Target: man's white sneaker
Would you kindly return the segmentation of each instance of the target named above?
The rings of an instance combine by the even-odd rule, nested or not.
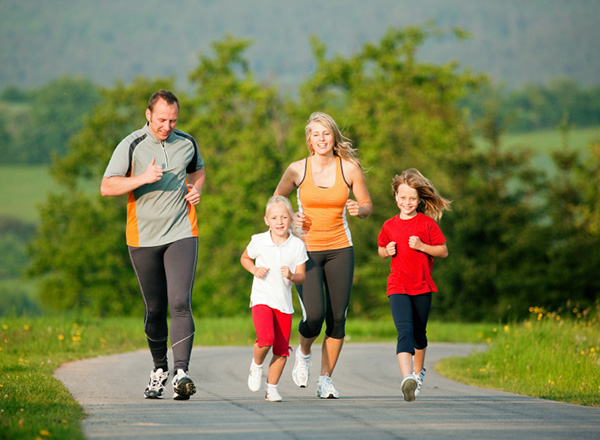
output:
[[[183,369],[178,369],[175,376],[172,381],[173,387],[173,399],[178,400],[189,400],[190,396],[196,393],[196,388],[192,380]]]
[[[278,392],[277,385],[271,385],[267,383],[266,385],[265,400],[269,401],[270,402],[279,402],[283,401],[281,396]]]
[[[257,392],[260,390],[262,383],[262,375],[263,367],[255,364],[254,359],[252,359],[249,372],[248,379],[248,385],[249,389],[253,392]]]
[[[417,387],[415,391],[415,397],[419,395],[420,392],[423,385],[424,379],[426,372],[426,368],[424,364],[421,371],[417,374],[413,373],[417,379]]]
[[[292,372],[292,377],[295,384],[300,387],[305,387],[308,385],[310,377],[310,370],[312,353],[308,355],[303,355],[299,345],[295,353],[295,363]]]
[[[163,397],[164,386],[168,380],[169,372],[160,368],[152,371],[151,370],[149,383],[144,392],[144,397],[151,399],[157,399]]]
[[[339,394],[333,385],[331,377],[330,377],[327,372],[324,376],[320,376],[318,381],[317,388],[317,396],[322,399],[333,398],[335,399],[339,398]]]
[[[408,374],[403,380],[401,384],[401,388],[403,395],[405,401],[410,402],[415,401],[415,391],[417,387],[417,378],[412,374]]]

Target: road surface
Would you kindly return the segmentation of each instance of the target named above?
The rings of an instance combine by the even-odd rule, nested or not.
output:
[[[63,365],[55,373],[85,410],[87,417],[82,423],[86,439],[279,439],[411,439],[520,439],[600,439],[600,408],[583,407],[462,385],[442,377],[434,371],[435,361],[450,356],[467,356],[474,348],[469,344],[430,344],[427,355],[428,370],[422,393],[413,403],[403,401],[400,389],[401,379],[393,343],[378,344],[346,343],[333,377],[340,400],[316,398],[316,380],[320,363],[319,346],[314,346],[311,382],[307,388],[296,388],[291,378],[293,355],[286,366],[279,387],[284,402],[278,403],[265,402],[263,392],[251,393],[246,384],[253,347],[197,347],[193,350],[189,374],[196,383],[198,391],[189,401],[174,401],[169,380],[165,400],[147,400],[142,397],[152,366],[148,350],[82,360]]]

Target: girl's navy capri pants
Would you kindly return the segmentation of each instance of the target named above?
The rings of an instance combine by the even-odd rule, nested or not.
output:
[[[423,349],[427,347],[428,343],[426,332],[426,328],[432,301],[432,293],[427,293],[418,295],[398,294],[393,294],[388,296],[392,315],[398,334],[396,351],[397,354],[407,352],[414,355],[415,349]]]

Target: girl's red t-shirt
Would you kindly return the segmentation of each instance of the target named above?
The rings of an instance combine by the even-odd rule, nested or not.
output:
[[[387,284],[387,295],[398,294],[416,295],[431,292],[437,292],[437,288],[432,278],[433,257],[425,253],[410,248],[408,244],[410,236],[418,236],[424,244],[435,246],[444,244],[446,240],[435,220],[419,212],[415,217],[403,221],[398,215],[386,221],[382,227],[378,237],[378,246],[385,247],[391,242],[396,242],[396,255],[391,258],[391,270]]]

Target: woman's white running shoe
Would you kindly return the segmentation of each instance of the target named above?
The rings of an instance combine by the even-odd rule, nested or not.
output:
[[[320,376],[318,381],[317,388],[317,396],[322,399],[333,398],[335,399],[339,398],[339,394],[333,385],[331,377],[330,377],[327,372],[324,376]]]
[[[305,387],[308,385],[310,377],[310,370],[312,353],[308,355],[302,355],[299,345],[295,352],[295,363],[292,372],[292,377],[295,384],[300,387]]]

